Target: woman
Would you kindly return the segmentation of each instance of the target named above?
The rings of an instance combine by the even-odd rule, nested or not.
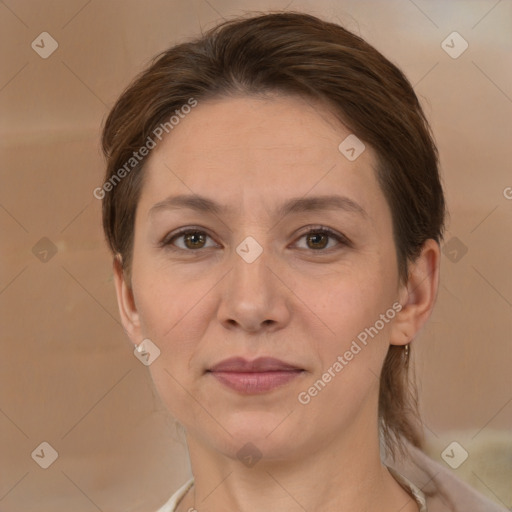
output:
[[[424,454],[413,383],[409,379],[410,344],[430,316],[437,294],[445,205],[438,170],[438,154],[428,125],[413,89],[400,70],[360,38],[341,27],[306,14],[286,12],[252,16],[223,23],[199,39],[167,49],[122,93],[104,126],[103,145],[108,164],[105,183],[94,194],[103,198],[103,225],[114,259],[116,289],[122,321],[127,333],[148,364],[156,388],[168,410],[185,428],[193,475],[158,512],[241,510],[418,512],[501,510]]]

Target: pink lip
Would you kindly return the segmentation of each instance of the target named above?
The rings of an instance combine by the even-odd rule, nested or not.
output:
[[[261,357],[253,361],[248,361],[243,358],[235,357],[223,361],[215,365],[208,371],[221,383],[243,394],[254,394],[263,393],[274,389],[287,383],[303,373],[302,369],[274,358],[268,357]]]
[[[260,357],[252,361],[249,361],[241,357],[234,357],[222,361],[209,369],[209,371],[236,372],[262,372],[277,371],[300,370],[302,369],[295,366],[275,358],[269,357]]]

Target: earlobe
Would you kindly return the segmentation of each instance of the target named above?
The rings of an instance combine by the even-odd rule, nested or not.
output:
[[[121,319],[124,329],[135,346],[140,342],[140,326],[139,315],[135,303],[132,288],[126,281],[123,268],[122,259],[120,254],[116,254],[113,260],[113,269],[116,292],[117,300]]]
[[[440,254],[439,245],[434,239],[428,239],[424,244],[421,252],[417,259],[409,265],[409,275],[408,280],[400,290],[400,296],[402,308],[395,318],[391,332],[390,343],[396,345],[405,345],[415,338],[431,314],[435,304],[438,289]]]

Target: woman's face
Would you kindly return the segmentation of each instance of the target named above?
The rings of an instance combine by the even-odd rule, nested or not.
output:
[[[339,435],[352,440],[356,432],[367,431],[376,417],[380,370],[389,346],[396,336],[394,317],[404,299],[398,276],[390,210],[375,176],[375,155],[368,145],[363,151],[351,139],[339,148],[351,131],[338,124],[326,109],[295,97],[276,96],[270,99],[243,97],[201,102],[154,149],[145,167],[146,177],[136,214],[132,273],[133,302],[127,329],[135,345],[147,337],[160,349],[160,355],[148,368],[165,405],[197,442],[232,457],[249,441],[267,458],[299,457],[329,443]],[[260,386],[245,392],[226,385],[208,369],[234,355],[251,361],[261,357],[274,357],[299,369],[280,385],[266,390]],[[177,195],[196,199],[199,195],[218,205],[217,212],[170,202]],[[184,227],[200,233],[172,237]],[[242,377],[231,379],[242,385],[249,380]],[[296,200],[296,208],[280,209]],[[334,236],[322,232],[322,227],[334,231]],[[338,197],[328,202],[326,196]]]

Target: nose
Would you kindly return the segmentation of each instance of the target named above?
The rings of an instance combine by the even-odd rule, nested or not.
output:
[[[264,249],[254,261],[246,257],[249,251],[243,252],[247,247],[242,243],[239,247],[240,253],[234,250],[231,259],[231,270],[221,282],[221,301],[217,314],[219,321],[228,329],[240,329],[253,333],[263,330],[272,331],[283,328],[290,320],[290,303],[293,292],[285,285],[286,280],[281,267],[272,256],[270,249]],[[254,245],[249,244],[250,250],[255,250]]]

